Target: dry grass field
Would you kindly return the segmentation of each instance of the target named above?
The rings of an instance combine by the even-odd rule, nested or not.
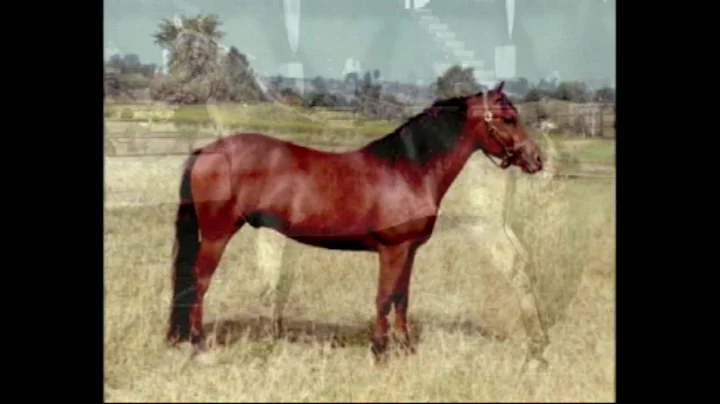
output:
[[[287,338],[274,341],[270,336],[271,305],[263,295],[267,278],[257,267],[256,241],[259,231],[246,226],[231,241],[206,297],[205,314],[206,326],[216,361],[206,365],[170,350],[164,345],[170,295],[170,267],[174,215],[182,157],[107,158],[105,169],[105,305],[104,324],[105,398],[109,401],[475,401],[614,401],[615,365],[615,194],[613,180],[550,179],[524,176],[518,181],[510,221],[536,263],[529,267],[552,342],[545,354],[551,365],[545,372],[533,372],[517,377],[525,355],[525,334],[516,297],[501,269],[511,265],[514,253],[501,227],[508,172],[500,171],[479,154],[473,157],[445,199],[437,230],[430,242],[420,249],[413,274],[409,317],[418,353],[407,357],[395,357],[383,366],[372,365],[366,337],[374,311],[378,259],[373,254],[319,250],[288,241],[286,253],[298,255],[292,269],[295,279],[285,310]],[[270,235],[270,242],[282,247],[282,237]]]

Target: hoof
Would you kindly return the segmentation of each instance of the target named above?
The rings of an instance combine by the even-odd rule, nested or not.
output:
[[[189,359],[194,355],[195,349],[190,342],[179,342],[177,343],[173,343],[169,345],[166,351],[167,355],[173,358],[180,359]]]
[[[389,360],[389,355],[388,357],[387,351],[379,351],[371,344],[369,351],[370,355],[368,355],[371,365],[378,366],[383,366],[387,364]]]
[[[381,348],[377,345],[375,343],[371,343],[369,347],[370,351],[375,358],[379,358],[385,355],[385,349]]]
[[[369,349],[376,365],[381,365],[387,363],[389,357],[387,348],[388,344],[387,337],[385,340],[380,342],[371,341]]]
[[[395,337],[394,341],[397,347],[396,351],[398,355],[403,356],[407,356],[412,355],[416,353],[416,349],[415,348],[410,341],[410,337],[401,335]]]
[[[399,348],[399,353],[404,356],[408,356],[416,354],[416,350],[414,346],[407,344],[409,345],[404,345]]]
[[[170,345],[166,352],[167,355],[175,359],[190,360],[203,364],[212,364],[217,363],[216,353],[207,347],[205,343],[196,344],[192,344],[189,342],[181,342]]]

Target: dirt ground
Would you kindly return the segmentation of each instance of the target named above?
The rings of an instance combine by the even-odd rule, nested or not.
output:
[[[545,354],[551,365],[546,371],[518,376],[526,345],[517,299],[502,270],[512,263],[514,251],[501,228],[508,173],[496,169],[480,155],[474,156],[445,198],[435,236],[419,251],[412,279],[409,316],[417,354],[395,358],[381,368],[372,364],[368,346],[368,327],[373,316],[377,273],[377,256],[369,253],[328,251],[300,245],[269,232],[245,227],[231,241],[206,297],[205,320],[216,362],[203,365],[164,346],[170,295],[170,261],[181,157],[107,158],[105,168],[105,313],[104,326],[105,396],[108,401],[504,401],[610,401],[614,399],[615,368],[615,194],[613,180],[553,180],[524,176],[519,180],[509,219],[534,260],[529,272],[537,288],[543,319],[548,324],[551,343]],[[258,270],[257,239],[262,232],[278,251],[297,258],[291,266],[295,278],[285,309],[287,338],[273,341],[268,328],[272,305],[266,296],[267,273]]]

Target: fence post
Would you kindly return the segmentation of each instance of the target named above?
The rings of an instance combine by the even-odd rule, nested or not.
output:
[[[187,133],[186,135],[187,139],[187,148],[188,146],[187,154],[190,155],[191,155],[193,151],[194,141],[194,137],[191,133]]]

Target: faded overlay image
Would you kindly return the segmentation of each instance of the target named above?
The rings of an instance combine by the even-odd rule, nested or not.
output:
[[[615,0],[336,0],[156,0],[105,0],[104,32],[105,144],[105,395],[110,400],[360,400],[612,400],[614,396],[615,62]],[[191,381],[182,375],[185,364],[197,368]],[[215,374],[229,365],[234,376]]]

